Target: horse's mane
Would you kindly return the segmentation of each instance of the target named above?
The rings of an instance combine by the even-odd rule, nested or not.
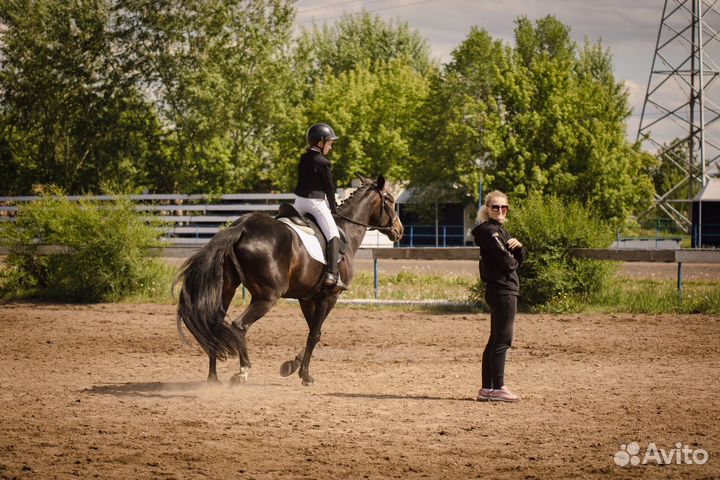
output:
[[[355,197],[358,192],[363,192],[368,188],[374,186],[374,184],[364,184],[352,191],[350,195],[344,200],[341,203],[337,208],[338,212],[343,213],[349,207],[354,204],[353,198]]]

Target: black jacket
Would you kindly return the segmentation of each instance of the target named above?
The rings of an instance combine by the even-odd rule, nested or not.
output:
[[[298,180],[294,193],[299,196],[307,198],[323,199],[327,199],[330,210],[334,212],[337,208],[337,204],[335,198],[335,189],[333,184],[330,163],[320,152],[313,150],[308,150],[301,155],[298,167]]]
[[[499,223],[491,219],[475,227],[472,231],[476,245],[480,246],[480,276],[486,287],[486,292],[493,294],[519,295],[519,279],[516,271],[526,258],[527,253],[524,247],[508,250],[507,243],[511,236]]]

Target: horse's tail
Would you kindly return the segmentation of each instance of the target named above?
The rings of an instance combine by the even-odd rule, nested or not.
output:
[[[239,224],[222,230],[198,252],[193,255],[184,263],[176,277],[173,288],[182,281],[178,302],[177,327],[181,338],[184,338],[182,331],[182,323],[190,331],[206,353],[214,353],[220,361],[238,354],[241,341],[237,330],[224,321],[226,313],[222,300],[225,260],[228,255],[235,269],[239,266],[233,247],[242,237],[245,229]]]

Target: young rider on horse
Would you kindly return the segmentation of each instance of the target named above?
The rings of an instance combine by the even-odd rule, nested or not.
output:
[[[325,157],[332,148],[332,143],[338,138],[331,127],[322,123],[318,123],[311,126],[306,133],[307,150],[301,155],[298,167],[298,179],[295,191],[296,198],[294,204],[297,211],[301,214],[309,213],[314,216],[327,240],[327,273],[322,283],[327,287],[343,290],[347,288],[338,274],[338,266],[340,242],[339,231],[332,215],[336,209],[335,191],[329,161]]]

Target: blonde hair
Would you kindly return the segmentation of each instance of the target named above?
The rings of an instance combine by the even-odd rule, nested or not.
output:
[[[494,198],[498,198],[498,197],[506,199],[508,198],[506,194],[498,190],[494,190],[485,196],[485,201],[482,207],[478,211],[476,219],[478,223],[482,223],[488,221],[489,217],[488,208]]]

